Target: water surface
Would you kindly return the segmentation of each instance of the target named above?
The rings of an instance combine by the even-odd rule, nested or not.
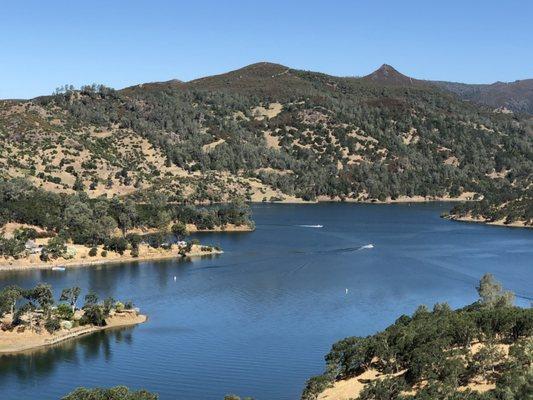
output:
[[[252,233],[202,235],[202,241],[221,245],[226,253],[220,256],[192,261],[167,261],[78,268],[60,272],[50,271],[0,272],[0,285],[15,283],[25,287],[47,281],[57,288],[78,285],[85,291],[90,287],[102,296],[134,300],[150,318],[147,323],[136,327],[95,334],[26,355],[0,357],[0,391],[2,399],[57,399],[78,386],[112,386],[120,384],[158,392],[161,399],[220,400],[229,392],[265,400],[298,399],[307,378],[323,371],[323,357],[334,341],[350,335],[367,335],[384,328],[403,313],[412,313],[418,305],[446,301],[454,308],[470,303],[476,299],[475,285],[483,273],[492,272],[507,288],[516,291],[518,304],[529,305],[533,297],[533,231],[453,222],[439,218],[440,213],[450,208],[450,204],[384,205],[319,204],[315,205],[258,205],[253,207],[257,230]],[[324,225],[319,229],[302,225]]]

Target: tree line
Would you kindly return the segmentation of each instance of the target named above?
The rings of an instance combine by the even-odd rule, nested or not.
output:
[[[170,202],[164,194],[156,192],[148,194],[145,198],[136,199],[115,197],[111,199],[104,197],[93,199],[89,198],[86,193],[66,194],[54,193],[35,187],[24,179],[0,180],[0,227],[10,221],[39,227],[47,231],[52,237],[43,249],[42,256],[45,260],[64,255],[68,241],[92,247],[104,244],[106,250],[123,252],[128,246],[135,251],[142,239],[139,234],[127,232],[136,228],[154,230],[158,233],[152,235],[150,242],[154,247],[162,246],[171,234],[180,240],[187,234],[186,224],[193,224],[200,229],[211,229],[229,224],[242,225],[253,225],[249,207],[242,201],[205,207]],[[33,229],[24,228],[16,230],[11,238],[0,236],[0,255],[15,257],[24,256],[24,244],[40,235]]]

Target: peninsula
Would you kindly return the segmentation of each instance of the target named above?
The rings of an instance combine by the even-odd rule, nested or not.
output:
[[[54,298],[51,286],[47,284],[39,284],[33,288],[25,289],[15,286],[7,286],[0,291],[0,354],[21,352],[50,345],[106,329],[130,326],[145,322],[148,318],[129,302],[123,303],[110,298],[100,301],[94,292],[89,292],[85,297],[85,303],[81,309],[77,309],[76,304],[81,292],[79,287],[66,288],[62,291],[59,304],[55,304]]]
[[[436,304],[431,311],[425,306],[420,306],[412,316],[402,315],[390,326],[383,331],[367,337],[348,337],[334,344],[326,359],[327,365],[324,374],[309,379],[301,400],[345,400],[352,399],[365,400],[386,399],[409,400],[445,398],[438,394],[447,393],[446,398],[479,400],[504,398],[525,399],[531,388],[530,378],[533,361],[533,309],[513,306],[514,294],[504,291],[491,274],[485,274],[477,287],[479,299],[476,303],[454,311],[446,303]]]
[[[83,191],[73,194],[53,193],[34,186],[25,180],[0,181],[0,269],[43,268],[100,264],[114,262],[144,261],[180,257],[190,257],[221,254],[220,247],[203,245],[196,239],[186,240],[190,233],[201,232],[247,232],[255,230],[251,218],[249,206],[240,199],[230,203],[207,206],[195,206],[172,201],[161,193],[148,194],[144,197],[128,198],[105,198],[91,199]]]

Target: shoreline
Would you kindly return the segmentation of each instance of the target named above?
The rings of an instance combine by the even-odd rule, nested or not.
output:
[[[412,196],[414,197],[400,196],[395,199],[389,199],[382,201],[375,199],[362,199],[346,198],[342,199],[337,197],[332,199],[328,196],[318,196],[316,200],[308,201],[299,198],[295,199],[289,199],[278,201],[252,201],[251,204],[259,204],[263,203],[276,204],[308,204],[331,203],[342,203],[365,204],[377,204],[381,205],[386,204],[421,203],[446,202],[464,202],[479,201],[472,197],[477,193],[471,192],[466,192],[458,197],[452,197]]]
[[[214,255],[223,254],[223,250],[217,250],[213,247],[198,245],[193,245],[192,250],[183,257],[175,247],[169,250],[156,249],[152,252],[136,257],[131,257],[129,250],[122,255],[117,253],[109,252],[107,257],[103,257],[99,254],[89,259],[85,258],[75,259],[57,259],[47,262],[43,262],[38,259],[35,263],[31,263],[32,260],[28,258],[17,260],[11,260],[9,264],[0,262],[0,271],[18,271],[51,269],[55,267],[73,268],[93,266],[108,264],[116,264],[134,262],[159,261],[159,260],[178,259],[193,257],[200,257]],[[206,247],[210,247],[209,252],[201,249]]]
[[[480,218],[475,218],[471,216],[463,216],[447,215],[442,217],[452,221],[460,222],[480,224],[495,226],[501,227],[516,228],[524,228],[529,229],[533,228],[533,225],[527,225],[522,221],[516,221],[512,223],[505,224],[505,220],[490,221],[486,219]]]
[[[11,332],[0,332],[0,355],[16,354],[36,350],[93,333],[110,329],[134,326],[143,323],[147,321],[147,316],[142,314],[136,314],[132,316],[130,312],[121,312],[109,317],[106,321],[107,325],[102,327],[93,325],[89,326],[79,326],[66,331],[62,330],[57,333],[51,334],[47,332],[39,334],[34,332],[23,333]],[[9,341],[3,345],[2,341]]]
[[[255,227],[248,225],[239,225],[229,224],[222,226],[217,226],[211,229],[199,229],[193,224],[188,224],[186,225],[188,233],[232,233],[251,232],[255,231]]]

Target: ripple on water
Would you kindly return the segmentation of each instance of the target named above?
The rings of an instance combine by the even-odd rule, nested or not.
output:
[[[343,204],[319,204],[302,206],[258,205],[253,208],[257,225],[256,232],[234,236],[227,234],[201,235],[201,240],[221,245],[226,252],[220,257],[193,261],[167,261],[106,266],[98,269],[81,268],[54,275],[45,271],[0,274],[1,284],[17,283],[26,287],[44,280],[59,288],[78,284],[85,290],[92,288],[102,296],[133,300],[150,316],[148,322],[135,328],[92,335],[32,355],[0,358],[0,391],[3,399],[41,398],[56,399],[78,386],[108,386],[123,384],[136,388],[143,387],[160,393],[162,400],[181,398],[191,400],[220,399],[229,392],[257,398],[286,400],[298,398],[307,378],[323,371],[323,357],[334,341],[349,335],[366,335],[383,328],[404,313],[412,313],[417,305],[446,301],[455,307],[472,302],[476,296],[474,285],[483,273],[492,271],[505,287],[523,296],[517,300],[528,305],[532,296],[533,266],[530,261],[533,250],[533,231],[457,223],[438,218],[449,206],[445,204],[390,206]],[[319,229],[297,227],[311,223],[324,225]],[[374,244],[374,249],[356,250],[370,243]]]

